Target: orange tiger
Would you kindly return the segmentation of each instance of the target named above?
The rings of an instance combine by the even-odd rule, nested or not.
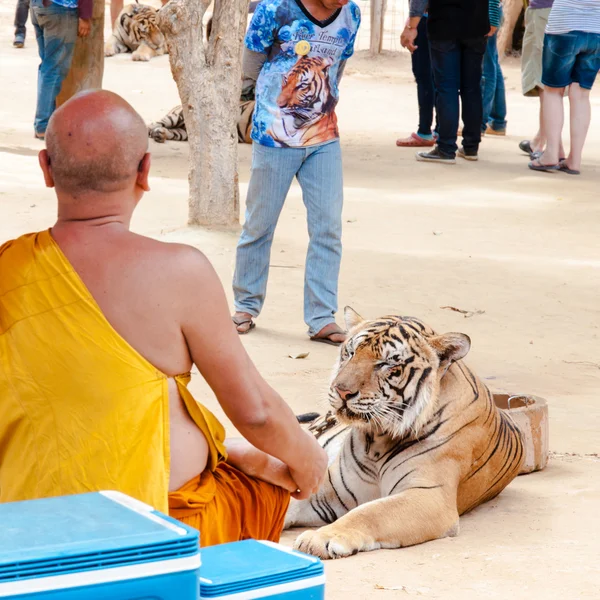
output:
[[[298,141],[298,145],[312,145],[338,137],[337,119],[334,111],[336,100],[331,91],[329,70],[334,63],[333,58],[311,57],[301,57],[289,73],[283,76],[282,89],[277,101],[281,112],[281,118],[275,121],[269,132],[273,139],[287,146],[290,139]]]

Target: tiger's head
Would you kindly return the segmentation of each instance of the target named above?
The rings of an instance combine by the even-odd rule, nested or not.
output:
[[[159,27],[158,18],[158,11],[153,7],[141,4],[131,4],[124,9],[121,18],[121,24],[132,42],[137,46],[144,40],[151,47],[155,49],[159,48],[165,45],[165,38]]]
[[[345,318],[349,337],[341,347],[329,393],[329,401],[340,421],[400,439],[410,433],[416,436],[435,412],[441,379],[453,362],[464,358],[469,351],[471,342],[468,336],[457,332],[439,335],[419,320],[411,317],[389,316],[366,322],[352,308],[346,307]]]
[[[301,57],[288,74],[283,76],[282,87],[277,103],[283,114],[293,117],[295,129],[301,129],[312,121],[322,118],[324,114],[331,112],[330,104],[332,100],[329,78],[329,69],[334,63],[333,58],[313,57]]]

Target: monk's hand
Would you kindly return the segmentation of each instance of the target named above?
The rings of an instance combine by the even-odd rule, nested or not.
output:
[[[302,449],[298,454],[299,460],[292,465],[288,465],[291,475],[297,486],[297,490],[291,494],[296,499],[300,500],[307,499],[318,491],[326,475],[328,464],[328,458],[326,453],[317,442],[313,435],[303,430]]]
[[[91,19],[86,19],[78,18],[78,37],[87,37],[91,30]]]
[[[297,485],[291,475],[288,466],[278,459],[256,448],[245,439],[237,438],[229,438],[225,443],[228,454],[227,462],[247,475],[267,482],[285,489],[291,493],[297,491]]]

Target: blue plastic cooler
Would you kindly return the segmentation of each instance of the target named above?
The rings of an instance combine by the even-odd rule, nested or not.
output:
[[[262,541],[247,540],[245,541],[209,547],[202,550],[202,564],[200,580],[200,597],[204,599],[245,600],[264,599],[275,600],[324,600],[325,576],[322,562],[316,557],[306,555],[274,543]]]
[[[13,503],[0,504],[0,599],[71,600],[198,600],[200,558],[198,532],[156,511],[151,507],[117,492],[102,492]]]

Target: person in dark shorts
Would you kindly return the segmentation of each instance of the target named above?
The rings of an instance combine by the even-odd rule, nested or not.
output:
[[[547,138],[546,149],[542,155],[529,163],[530,169],[549,172],[560,171],[574,175],[580,174],[583,149],[591,118],[590,92],[600,69],[600,2],[596,0],[555,0],[549,19],[544,42],[542,82],[545,88],[544,112],[543,117]],[[570,120],[570,152],[566,159],[560,159],[564,109],[563,97],[566,88],[569,88]]]

